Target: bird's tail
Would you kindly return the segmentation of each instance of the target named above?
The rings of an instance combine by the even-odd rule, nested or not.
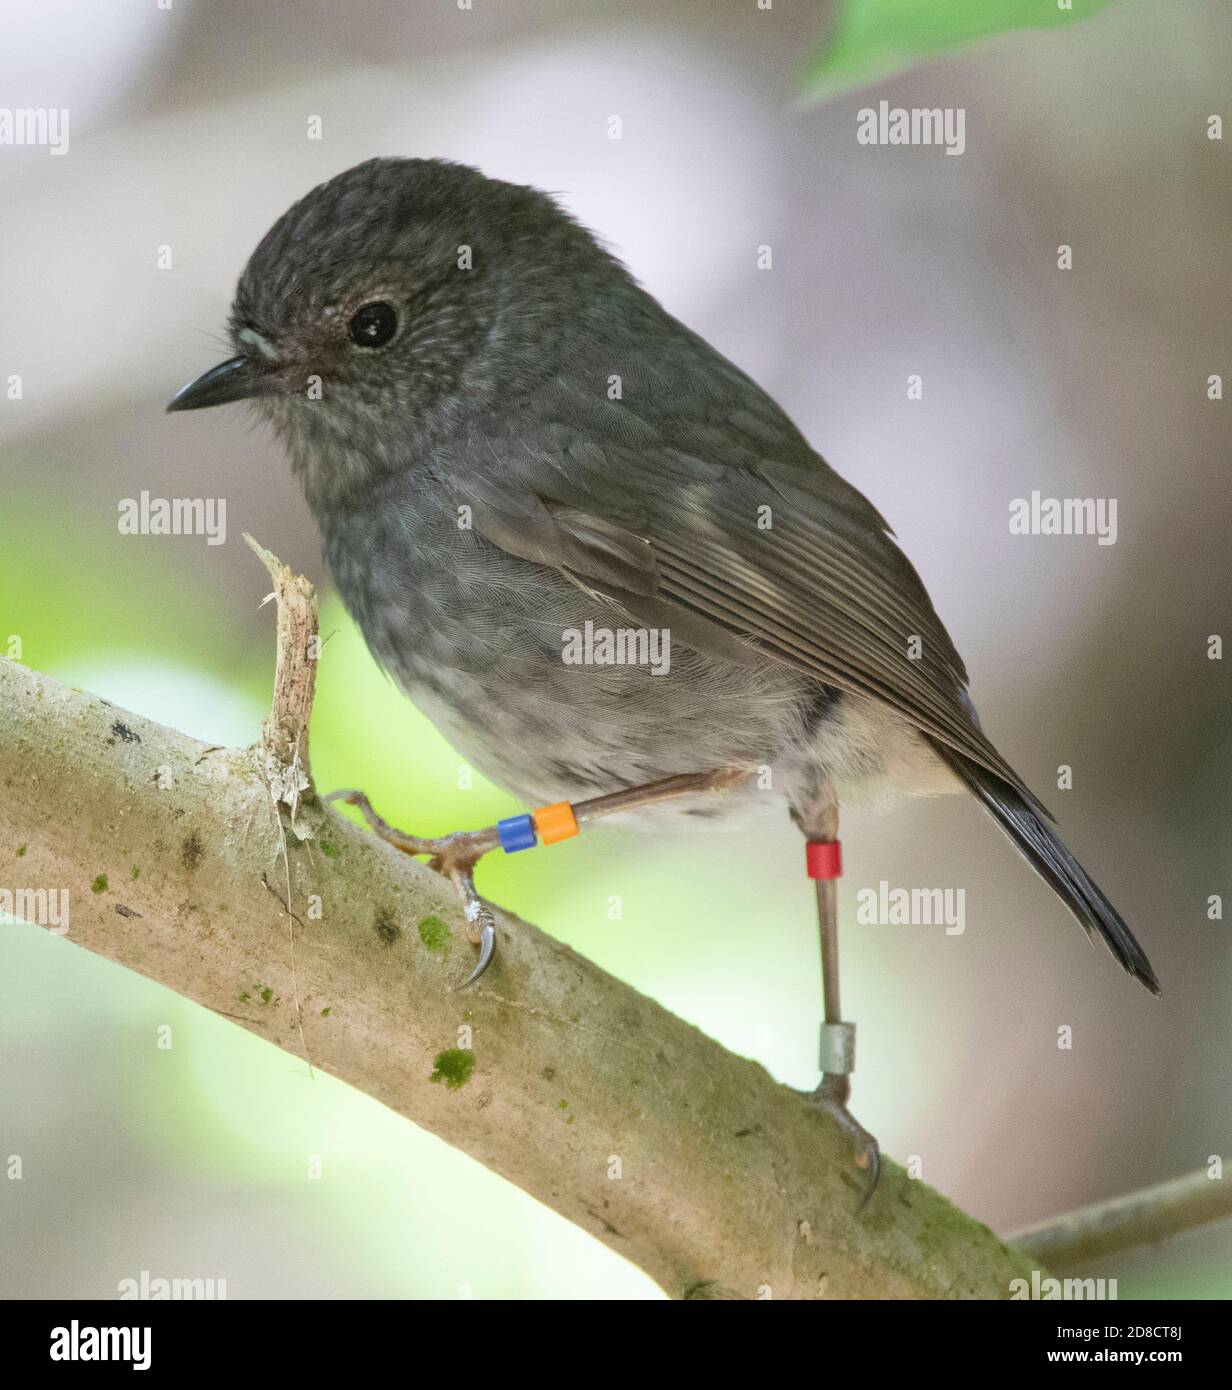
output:
[[[1033,807],[1021,794],[994,774],[949,746],[933,741],[934,749],[995,820],[1039,875],[1051,886],[1092,939],[1098,934],[1120,965],[1155,994],[1162,992],[1146,955],[1119,914],[1062,841],[1037,804]]]

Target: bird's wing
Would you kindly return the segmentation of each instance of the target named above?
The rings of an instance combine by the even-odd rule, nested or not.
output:
[[[459,505],[469,506],[477,533],[513,555],[563,571],[583,587],[615,600],[644,622],[667,627],[684,645],[735,661],[778,660],[822,683],[881,699],[921,730],[993,772],[1038,807],[1037,800],[981,732],[966,695],[966,671],[918,576],[875,508],[816,455],[766,397],[741,398],[742,411],[723,414],[710,399],[702,426],[686,408],[670,422],[654,424],[562,385],[569,398],[545,413],[550,423],[471,438],[463,449],[438,456],[433,469]]]

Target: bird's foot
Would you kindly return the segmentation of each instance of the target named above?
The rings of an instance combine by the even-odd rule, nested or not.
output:
[[[473,877],[475,867],[481,858],[501,843],[492,829],[458,832],[438,837],[420,837],[409,835],[388,824],[376,812],[365,794],[357,790],[344,790],[332,794],[325,799],[356,807],[373,831],[400,851],[414,856],[429,855],[429,867],[450,880],[460,900],[470,942],[479,948],[479,956],[471,973],[458,988],[463,989],[477,981],[491,963],[495,950],[495,917],[476,892]]]
[[[876,1190],[880,1173],[880,1151],[877,1139],[861,1126],[847,1108],[851,1088],[849,1075],[825,1073],[819,1085],[809,1098],[810,1103],[829,1114],[852,1140],[855,1153],[854,1160],[856,1165],[864,1174],[865,1183],[862,1196],[856,1210],[857,1216],[864,1211]]]
[[[677,775],[576,803],[561,802],[539,808],[532,813],[511,817],[483,829],[430,838],[409,835],[388,824],[375,811],[365,793],[355,790],[338,791],[325,798],[358,808],[372,830],[404,854],[429,856],[430,866],[451,880],[462,904],[470,940],[479,947],[479,959],[461,989],[475,982],[489,965],[495,950],[495,919],[490,909],[479,899],[473,884],[474,867],[484,855],[499,847],[510,853],[534,847],[538,843],[553,844],[577,835],[583,823],[694,793],[728,790],[749,777],[749,768],[723,768],[704,773]]]

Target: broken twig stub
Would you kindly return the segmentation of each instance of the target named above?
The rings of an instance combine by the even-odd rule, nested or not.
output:
[[[270,713],[262,723],[261,748],[263,767],[274,801],[288,806],[293,828],[300,803],[314,796],[309,765],[308,728],[313,704],[319,640],[316,592],[312,584],[286,566],[245,532],[244,539],[265,566],[275,587],[270,597],[277,603],[277,651],[273,698]]]

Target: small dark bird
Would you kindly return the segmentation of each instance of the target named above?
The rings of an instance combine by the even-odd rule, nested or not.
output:
[[[1049,814],[984,735],[966,690],[968,675],[916,572],[878,511],[825,463],[775,403],[741,371],[662,308],[606,249],[546,195],[443,160],[372,159],[316,187],[280,218],[256,248],[238,285],[229,327],[236,355],[178,392],[169,411],[252,398],[284,438],[321,531],[333,579],[375,658],[472,764],[541,811],[488,830],[424,841],[386,827],[358,793],[347,794],[378,830],[410,853],[427,853],[457,884],[485,967],[492,951],[492,922],[473,892],[472,867],[483,852],[555,839],[612,810],[695,819],[785,805],[805,836],[821,921],[825,1009],[818,1102],[845,1123],[874,1187],[877,1144],[847,1113],[855,1034],[839,1010],[835,897],[838,803],[968,789],[1092,937],[1100,937],[1124,969],[1157,994],[1152,967],[1125,923],[1056,833]]]

